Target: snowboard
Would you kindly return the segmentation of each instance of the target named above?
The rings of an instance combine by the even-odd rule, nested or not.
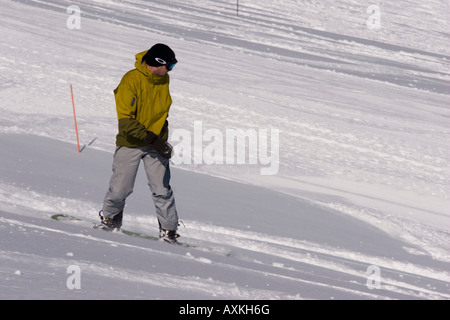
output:
[[[177,241],[174,242],[168,241],[163,238],[136,232],[120,228],[122,229],[112,231],[108,230],[100,223],[96,223],[87,221],[77,217],[65,214],[56,214],[51,216],[51,220],[79,224],[88,224],[95,229],[103,230],[108,232],[119,233],[129,236],[134,237],[155,241],[158,241],[166,243],[180,246],[188,248],[194,248],[197,246]]]

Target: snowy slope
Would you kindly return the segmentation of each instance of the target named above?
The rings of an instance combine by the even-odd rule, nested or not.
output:
[[[450,298],[448,185],[449,91],[448,4],[440,1],[402,1],[381,5],[381,30],[366,27],[368,5],[355,1],[240,1],[239,16],[231,1],[77,1],[81,11],[81,30],[67,28],[69,1],[3,0],[0,24],[0,139],[1,143],[0,192],[0,298],[129,299],[446,299]],[[51,214],[66,213],[88,220],[95,219],[108,184],[117,125],[112,91],[124,73],[134,66],[134,55],[157,42],[165,42],[175,49],[179,63],[171,74],[171,87],[174,103],[170,113],[171,141],[177,148],[176,134],[188,133],[194,144],[189,163],[176,154],[171,178],[180,214],[186,226],[180,230],[185,242],[198,245],[194,248],[169,247],[162,243],[115,234],[102,233],[80,225],[50,221]],[[254,164],[249,156],[243,163],[206,163],[205,149],[210,143],[205,133],[225,134],[229,129],[272,133],[279,130],[279,145],[272,139],[271,150],[279,155],[269,164],[278,170],[273,175],[261,175],[261,170],[270,166],[260,158]],[[126,227],[133,230],[155,235],[156,223],[144,177],[140,176],[127,206]],[[82,289],[69,290],[66,285],[69,265],[80,266]],[[77,152],[69,85],[73,84],[82,152]],[[368,289],[369,266],[379,267],[381,288]],[[202,148],[195,149],[195,139],[200,139]],[[223,141],[224,150],[230,141]]]
[[[174,169],[174,189],[177,194],[178,205],[183,209],[182,241],[198,247],[192,248],[175,247],[163,243],[95,230],[87,224],[67,224],[50,220],[50,215],[63,213],[94,221],[97,202],[104,190],[103,181],[108,179],[109,173],[104,164],[110,159],[110,154],[89,149],[79,156],[70,144],[30,135],[7,135],[1,136],[3,165],[1,169],[2,181],[0,229],[1,227],[1,298],[78,299],[254,299],[344,299],[417,298],[440,299],[449,297],[448,290],[446,263],[434,260],[420,249],[390,236],[384,232],[358,220],[286,195],[273,193],[264,189]],[[130,202],[124,224],[130,230],[156,235],[156,221],[146,201],[150,201],[142,175]],[[380,266],[382,273],[383,288],[367,289],[367,268],[372,265]],[[81,271],[81,289],[68,290],[66,283],[69,276],[66,269],[75,264]],[[192,200],[201,198],[204,204],[200,207]],[[80,190],[80,183],[89,187]],[[212,187],[218,192],[211,193]]]

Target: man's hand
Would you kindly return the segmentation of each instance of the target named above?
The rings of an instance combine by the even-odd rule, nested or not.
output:
[[[166,141],[158,136],[152,132],[149,132],[146,138],[145,139],[146,144],[147,144],[151,146],[162,156],[167,159],[171,158],[173,153],[173,149],[171,145]]]

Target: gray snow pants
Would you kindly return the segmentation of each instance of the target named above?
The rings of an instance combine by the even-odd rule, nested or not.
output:
[[[158,220],[162,228],[166,230],[177,230],[178,224],[178,219],[173,192],[169,184],[170,178],[169,160],[162,157],[150,146],[138,148],[131,148],[122,146],[116,148],[113,163],[113,174],[110,180],[109,187],[104,199],[103,208],[103,215],[108,218],[112,218],[124,209],[126,199],[132,192],[141,159],[144,164],[144,166],[156,211]]]

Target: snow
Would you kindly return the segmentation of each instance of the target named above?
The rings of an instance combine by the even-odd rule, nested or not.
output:
[[[80,12],[80,30],[67,27],[74,11],[66,10],[73,2],[62,0],[2,0],[0,27],[0,230],[0,299],[151,299],[198,300],[391,299],[450,299],[449,196],[449,100],[450,89],[448,3],[443,1],[399,1],[379,4],[380,28],[368,28],[369,4],[358,1],[239,1],[239,16],[234,1],[180,0],[167,1],[117,0],[76,1]],[[117,124],[113,92],[123,74],[134,66],[134,56],[159,41],[171,45],[180,61],[171,73],[172,108],[169,116],[171,139],[176,151],[172,166],[172,184],[183,226],[179,227],[182,241],[194,246],[188,248],[89,228],[89,221],[96,221],[110,176]],[[144,174],[140,171],[134,192],[128,199],[123,225],[129,230],[157,236],[157,223]],[[70,90],[72,83],[82,152],[77,150]],[[66,223],[50,220],[53,214],[66,214],[81,218],[87,223]],[[244,133],[245,141],[227,133]]]

